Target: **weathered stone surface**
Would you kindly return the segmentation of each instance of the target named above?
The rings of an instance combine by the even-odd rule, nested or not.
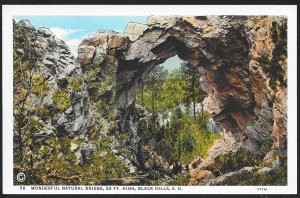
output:
[[[127,24],[125,31],[126,34],[128,34],[128,36],[130,40],[130,41],[134,41],[138,39],[139,37],[143,35],[144,31],[148,29],[148,26],[143,24],[130,22],[130,23]]]
[[[212,172],[210,171],[198,169],[195,169],[194,171],[190,173],[190,176],[189,185],[206,185],[209,180],[214,178],[214,176]]]
[[[47,28],[41,27],[37,29],[37,31],[47,37],[53,36],[53,33]]]
[[[30,21],[26,20],[22,20],[18,22],[18,25],[21,27],[28,29],[34,29],[34,28],[31,23]]]
[[[260,174],[267,174],[268,173],[273,169],[268,167],[264,167],[262,168],[257,171],[259,175]]]
[[[142,157],[141,155],[141,160],[142,166],[143,168],[149,171],[158,170],[162,172],[169,172],[169,168],[170,166],[168,162],[161,156],[157,154],[153,145],[145,145],[147,146],[143,146],[141,152],[140,150]]]
[[[171,26],[175,25],[176,21],[176,17],[168,16],[150,16],[149,18],[148,16],[147,22],[146,24],[150,26],[158,25],[162,27],[163,26],[167,26],[167,25]]]
[[[19,30],[26,32],[23,36],[26,36],[30,43],[26,45],[20,45],[25,48],[20,48],[21,51],[26,52],[30,51],[35,54],[35,60],[39,68],[35,75],[47,79],[47,85],[48,83],[46,94],[43,98],[35,94],[30,95],[30,99],[35,106],[31,111],[35,111],[39,107],[45,106],[49,113],[49,115],[42,118],[47,124],[41,133],[50,135],[54,133],[57,136],[62,137],[75,135],[73,133],[81,134],[86,132],[86,124],[89,118],[87,117],[83,117],[83,98],[88,96],[86,92],[87,87],[84,82],[82,85],[82,91],[74,93],[71,89],[68,89],[69,80],[75,77],[83,76],[81,68],[79,64],[75,62],[74,58],[65,42],[55,37],[55,35],[47,28],[43,27],[36,29],[27,20],[23,20],[14,24],[14,31]],[[70,101],[70,107],[64,110],[58,109],[56,104],[53,103],[53,94],[59,90],[65,90],[67,98],[65,99]],[[79,97],[69,97],[74,95]]]
[[[124,35],[113,32],[105,32],[109,41],[113,39],[113,48],[107,47],[109,42],[103,40],[103,32],[97,37],[107,43],[103,45],[96,42],[83,42],[80,47],[91,46],[103,51],[102,58],[107,61],[100,64],[104,71],[108,68],[114,67],[119,72],[111,73],[116,79],[116,86],[112,91],[115,96],[115,109],[117,109],[122,120],[121,125],[123,131],[130,131],[126,126],[130,127],[130,112],[134,102],[136,86],[138,81],[144,73],[150,70],[156,65],[177,54],[181,58],[188,61],[192,65],[199,68],[201,75],[201,85],[204,90],[209,93],[205,101],[205,108],[224,129],[224,137],[228,137],[248,148],[254,150],[263,142],[271,138],[272,132],[281,142],[285,142],[286,130],[285,131],[286,120],[282,119],[286,114],[279,115],[278,107],[285,113],[286,106],[280,98],[278,105],[271,105],[280,94],[275,94],[274,90],[267,85],[268,77],[262,70],[258,58],[264,56],[271,57],[274,46],[272,39],[272,22],[282,24],[287,23],[283,17],[251,17],[223,16],[189,17],[165,16],[149,16],[146,25],[129,23],[124,34],[129,36],[129,40],[124,39]],[[112,59],[109,54],[114,55]]]
[[[286,148],[287,146],[287,90],[285,89],[279,89],[275,94],[275,101],[273,104],[273,108],[274,122],[272,132],[272,136],[276,138],[276,142],[274,144],[275,147],[280,148]]]
[[[256,168],[254,167],[243,167],[243,168],[237,171],[231,172],[218,177],[214,178],[211,179],[206,182],[206,185],[213,185],[224,181],[226,178],[241,174],[243,174],[246,172],[244,171],[249,172],[256,170]]]
[[[94,56],[95,51],[95,47],[93,46],[80,46],[78,49],[78,60],[81,65],[85,65],[93,62],[92,61],[92,60]]]

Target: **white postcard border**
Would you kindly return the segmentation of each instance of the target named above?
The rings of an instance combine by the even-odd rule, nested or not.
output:
[[[90,6],[86,5],[2,5],[2,41],[3,45],[2,52],[2,76],[3,82],[2,86],[3,102],[3,128],[2,132],[3,138],[2,146],[3,156],[3,193],[6,194],[296,194],[297,192],[297,92],[297,5],[121,5],[94,5]],[[52,190],[32,190],[30,186],[14,186],[13,183],[13,93],[13,36],[13,27],[12,18],[17,15],[40,16],[52,15],[69,16],[139,16],[162,15],[187,15],[191,16],[204,15],[283,15],[288,17],[288,186],[181,186],[182,190],[178,190],[179,186],[174,186],[177,190],[117,190],[112,187],[111,190],[54,190],[55,188],[61,188],[64,186],[53,186]]]

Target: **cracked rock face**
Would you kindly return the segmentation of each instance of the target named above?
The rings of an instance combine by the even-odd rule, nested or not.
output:
[[[224,133],[231,134],[235,141],[252,150],[274,136],[276,140],[275,146],[284,147],[286,140],[286,87],[270,88],[269,83],[269,77],[263,70],[259,58],[264,56],[271,58],[277,41],[273,39],[272,29],[275,23],[279,27],[287,23],[284,17],[218,16],[180,17],[172,16],[164,17],[152,16],[147,19],[147,24],[129,23],[124,33],[119,33],[112,31],[98,31],[82,41],[78,50],[78,60],[85,74],[85,69],[95,65],[99,70],[96,78],[100,83],[108,79],[112,79],[110,88],[105,90],[98,90],[98,95],[105,95],[110,101],[114,101],[112,105],[117,112],[116,116],[120,119],[120,125],[123,132],[129,132],[130,116],[134,103],[137,84],[143,74],[173,56],[177,55],[198,69],[201,74],[201,87],[209,94],[204,102],[206,110],[212,115],[214,120],[224,128]],[[286,73],[286,64],[282,70]],[[94,100],[101,100],[100,96]]]
[[[36,69],[37,76],[47,79],[48,84],[45,96],[41,97],[35,94],[30,94],[30,99],[34,107],[29,107],[29,111],[35,111],[40,107],[45,106],[49,114],[45,118],[37,117],[41,122],[52,127],[58,137],[72,136],[86,133],[87,129],[87,124],[89,117],[86,113],[85,101],[88,97],[86,89],[86,85],[82,82],[82,90],[72,90],[67,88],[72,79],[78,78],[83,75],[80,65],[76,62],[74,57],[71,53],[65,42],[55,37],[55,35],[47,28],[43,28],[43,27],[36,29],[32,26],[30,22],[26,20],[23,20],[17,23],[14,23],[14,34],[17,34],[18,30],[27,33],[22,35],[29,41],[29,44],[25,45],[21,39],[14,42],[20,42],[19,47],[21,47],[15,50],[20,53],[16,55],[15,59],[24,55],[24,52],[31,50],[36,56],[31,59],[34,59],[38,69]],[[53,95],[59,90],[63,91],[65,97],[69,102],[69,106],[63,109],[59,109],[53,100]],[[61,99],[57,98],[59,102]]]

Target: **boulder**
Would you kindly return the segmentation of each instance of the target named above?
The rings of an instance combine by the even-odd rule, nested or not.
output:
[[[82,65],[86,65],[92,63],[92,61],[95,55],[95,50],[97,49],[93,46],[85,46],[83,45],[78,48],[78,62]]]
[[[214,176],[212,172],[207,170],[202,170],[198,168],[194,170],[190,175],[189,185],[205,185],[207,184],[209,180],[214,178]]]
[[[269,167],[264,167],[262,168],[257,171],[259,175],[260,174],[267,174],[268,173],[273,169]]]
[[[17,23],[17,25],[21,27],[26,29],[33,30],[35,29],[29,20],[22,20]]]
[[[41,27],[37,29],[37,31],[45,36],[49,37],[54,35],[53,34],[49,29],[44,27]]]
[[[70,146],[70,150],[73,151],[77,149],[78,147],[78,145],[74,143],[71,143]]]
[[[129,172],[132,174],[136,172],[137,171],[137,167],[132,165],[129,167]]]
[[[99,156],[101,158],[105,157],[107,154],[107,153],[108,152],[104,151],[100,153]]]

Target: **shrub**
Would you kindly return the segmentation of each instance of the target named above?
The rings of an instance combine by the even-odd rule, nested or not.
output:
[[[68,109],[70,106],[71,108],[71,104],[68,93],[65,91],[60,89],[56,89],[58,90],[55,90],[52,96],[53,103],[56,105],[59,110],[64,111]]]
[[[205,169],[212,171],[214,173],[222,173],[222,174],[241,169],[243,167],[260,165],[263,161],[262,161],[264,157],[270,149],[272,144],[272,142],[271,141],[267,141],[263,146],[261,146],[259,150],[258,150],[254,153],[244,148],[239,148],[241,149],[231,151],[227,153],[217,156],[212,164],[208,165]]]
[[[70,91],[75,92],[79,92],[83,90],[83,84],[82,86],[84,78],[79,76],[80,77],[73,77],[69,79],[69,83],[68,84]]]
[[[46,93],[48,89],[48,81],[42,76],[33,75],[32,83],[33,82],[32,88],[32,92],[37,95],[41,97],[42,97],[46,96]]]
[[[189,173],[182,173],[178,175],[177,175],[175,179],[170,181],[170,182],[167,183],[167,185],[178,185],[187,186],[189,182],[189,178],[190,178],[188,174]]]
[[[277,85],[284,87],[286,87],[287,83],[286,65],[287,51],[287,26],[285,25],[279,26],[278,23],[274,22],[272,24],[271,34],[272,40],[275,46],[272,53],[272,57],[263,56],[257,59],[257,60],[260,64],[263,70],[267,75],[270,79],[269,83],[271,87],[271,88],[275,89]]]
[[[249,172],[247,171],[243,171],[242,173],[228,177],[222,182],[215,184],[216,185],[239,185],[244,186],[248,185],[271,186],[282,186],[287,185],[287,160],[286,158],[282,158],[280,167],[277,169],[273,170],[266,174],[258,174],[257,171],[253,171]]]
[[[75,152],[70,151],[70,144],[75,143],[80,146],[83,142],[83,140],[75,140],[67,138],[61,139],[51,137],[45,145],[40,144],[36,145],[37,150],[35,151],[37,160],[32,170],[28,167],[24,167],[23,170],[28,178],[26,181],[25,185],[40,184],[70,185],[101,185],[105,180],[110,179],[123,177],[127,176],[129,171],[123,161],[116,157],[109,149],[107,150],[103,148],[94,152],[92,156],[89,164],[80,165],[74,163],[75,159]],[[102,151],[107,151],[106,157],[98,157]],[[46,177],[50,174],[53,174],[53,176]],[[18,183],[15,179],[14,183]]]
[[[179,111],[175,111],[171,121],[164,126],[154,126],[150,123],[148,127],[144,125],[141,126],[139,125],[138,131],[143,142],[147,142],[149,139],[155,141],[156,148],[159,154],[163,156],[169,163],[173,163],[175,160],[179,160],[182,164],[187,164],[198,156],[201,156],[202,158],[206,157],[208,151],[214,142],[221,137],[219,133],[213,133],[209,131],[206,125],[208,121],[208,115],[198,116],[196,121],[190,116]]]

